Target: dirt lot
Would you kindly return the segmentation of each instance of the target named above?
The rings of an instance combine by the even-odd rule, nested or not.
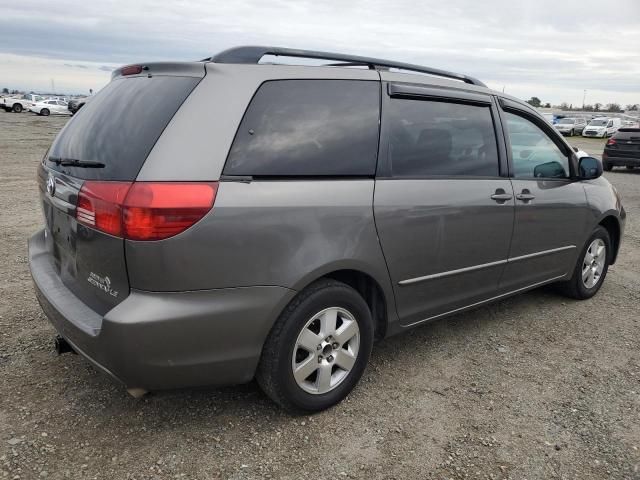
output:
[[[0,113],[0,255],[2,259],[0,290],[0,478],[20,479],[265,478],[345,478],[640,479],[640,171],[615,170],[606,175],[622,193],[629,217],[619,263],[613,267],[601,292],[589,302],[570,301],[545,288],[438,322],[378,343],[363,381],[346,402],[329,411],[309,417],[291,417],[278,410],[253,384],[225,389],[203,389],[156,393],[136,401],[77,355],[56,356],[51,345],[54,332],[36,303],[26,261],[26,240],[42,223],[35,186],[35,166],[66,119]],[[601,153],[603,140],[573,139],[573,143],[593,153]]]

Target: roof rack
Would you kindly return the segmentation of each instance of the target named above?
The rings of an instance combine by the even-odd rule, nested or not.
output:
[[[477,79],[470,76],[424,66],[367,57],[326,52],[275,47],[257,46],[242,46],[225,50],[211,57],[202,60],[218,63],[243,64],[257,64],[263,56],[268,55],[329,60],[343,62],[340,66],[366,66],[373,70],[392,68],[428,74],[462,81],[469,84],[486,87],[484,83]],[[338,64],[329,64],[333,66],[338,66]]]

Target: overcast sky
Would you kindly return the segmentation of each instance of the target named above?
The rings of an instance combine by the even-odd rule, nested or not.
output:
[[[143,0],[18,0],[0,0],[0,87],[51,90],[53,80],[57,91],[79,93],[100,89],[109,81],[111,69],[123,64],[155,60],[196,60],[235,45],[258,44],[327,50],[374,56],[453,70],[480,78],[491,87],[524,99],[534,96],[553,103],[566,102],[581,106],[585,88],[587,103],[640,103],[640,0],[367,0],[262,0],[175,0],[164,4]]]

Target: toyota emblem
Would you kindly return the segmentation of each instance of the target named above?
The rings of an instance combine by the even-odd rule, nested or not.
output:
[[[54,195],[56,186],[54,177],[50,175],[48,178],[46,186],[47,193],[51,196],[53,196]]]

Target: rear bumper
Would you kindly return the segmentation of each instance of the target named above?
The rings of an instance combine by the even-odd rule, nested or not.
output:
[[[605,153],[603,156],[603,161],[613,166],[640,166],[640,151],[636,158],[626,157],[618,157],[610,155]]]
[[[97,314],[75,296],[62,282],[50,262],[44,243],[44,234],[42,230],[29,239],[29,261],[37,297],[45,313],[55,328],[76,350],[101,370],[115,378],[129,388],[153,390],[204,385],[219,385],[243,383],[251,380],[257,366],[264,341],[275,319],[295,294],[293,290],[275,286],[231,288],[184,292],[149,292],[132,290],[127,298],[103,316]]]

